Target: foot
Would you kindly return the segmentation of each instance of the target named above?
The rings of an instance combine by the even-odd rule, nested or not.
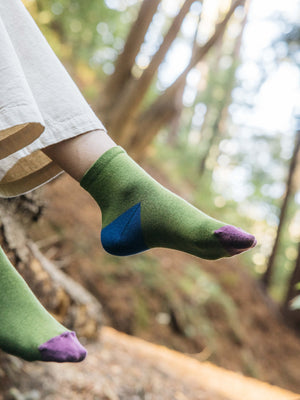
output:
[[[163,247],[175,249],[186,252],[205,259],[214,259],[232,256],[255,246],[256,240],[253,236],[239,229],[216,220],[205,214],[162,186],[152,178],[129,157],[124,150],[119,147],[114,147],[102,155],[83,177],[80,184],[94,197],[102,211],[102,228],[101,239],[104,249],[112,255],[125,256],[141,252],[154,247]]]
[[[0,348],[8,353],[30,361],[80,362],[86,357],[86,351],[81,345],[76,337],[75,333],[69,331],[56,321],[44,308],[39,302],[25,282],[10,263],[0,247]]]
[[[54,337],[45,343],[39,346],[38,349],[40,352],[42,361],[68,362],[78,362],[83,360],[86,356],[86,351],[83,347],[79,342],[76,336],[75,332],[66,331],[60,335]]]

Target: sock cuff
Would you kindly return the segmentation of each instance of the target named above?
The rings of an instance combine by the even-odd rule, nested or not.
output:
[[[82,178],[80,182],[80,184],[84,189],[88,191],[90,187],[94,182],[95,180],[99,175],[99,171],[103,171],[103,170],[111,161],[113,159],[120,154],[126,154],[126,152],[122,147],[118,146],[112,148],[107,151],[101,156],[99,158],[87,171]]]

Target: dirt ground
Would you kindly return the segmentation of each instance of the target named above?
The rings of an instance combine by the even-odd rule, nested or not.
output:
[[[23,378],[16,384],[8,388],[4,395],[0,395],[0,400],[72,400],[76,399],[93,400],[242,400],[300,400],[300,395],[258,381],[220,368],[208,363],[202,363],[184,355],[168,349],[118,332],[110,328],[103,328],[99,342],[87,345],[88,356],[84,362],[78,364],[26,363],[11,357],[11,362],[23,363]]]
[[[95,274],[95,266],[102,263],[106,269],[110,267],[99,243],[99,237],[101,218],[97,204],[71,179],[65,175],[43,188],[43,195],[47,203],[44,217],[31,233],[33,237],[46,255],[96,295],[103,305],[107,324],[151,342],[167,346],[185,353],[200,353],[200,360],[208,360],[222,367],[251,376],[292,391],[300,393],[299,373],[300,369],[300,340],[277,316],[257,285],[241,266],[238,259],[234,261],[219,261],[215,263],[201,261],[201,268],[205,269],[216,276],[233,299],[238,308],[238,335],[230,328],[217,308],[211,308],[209,316],[219,334],[214,355],[205,355],[200,343],[186,337],[173,327],[158,327],[154,318],[146,329],[135,331],[132,319],[132,281],[120,271],[118,286],[114,286],[114,292],[105,277]],[[199,387],[199,394],[195,395],[196,385],[191,392],[189,386],[175,378],[175,388],[170,397],[155,397],[140,394],[125,397],[117,391],[119,397],[110,397],[114,399],[191,399],[206,399],[233,398],[246,399],[245,394],[241,397],[226,397],[228,393],[218,392],[211,395],[206,393],[203,398]],[[160,260],[161,268],[181,271],[184,265],[190,262],[191,257],[177,252],[170,252],[158,249],[151,252]],[[146,372],[144,377],[136,376],[136,381],[144,385],[153,385],[156,380],[146,381],[155,369],[151,373]],[[145,297],[151,295],[155,313],[159,308],[159,298],[150,292],[145,292]],[[116,358],[114,370],[118,370],[118,355],[105,351],[106,357]],[[157,377],[158,392],[164,389],[159,377]],[[106,379],[100,370],[98,380]],[[87,363],[99,362],[92,358]],[[49,397],[49,399],[59,399],[59,397]]]

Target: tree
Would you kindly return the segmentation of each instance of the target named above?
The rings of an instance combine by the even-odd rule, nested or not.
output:
[[[71,60],[70,70],[76,75],[76,64],[79,60],[94,64],[95,72],[100,75],[100,71],[97,67],[99,57],[104,64],[110,62],[114,70],[104,83],[97,81],[99,94],[94,100],[95,110],[108,129],[112,137],[134,155],[140,158],[147,147],[162,128],[171,123],[181,110],[182,104],[182,96],[186,83],[187,75],[199,62],[203,60],[214,46],[220,41],[233,14],[237,7],[245,5],[245,0],[238,0],[232,1],[227,11],[221,11],[215,26],[215,31],[206,43],[200,45],[196,43],[190,62],[182,73],[172,85],[160,93],[154,86],[157,74],[171,46],[180,35],[182,24],[186,17],[190,12],[191,6],[200,0],[185,0],[174,18],[165,17],[168,27],[164,26],[161,33],[162,41],[146,68],[140,69],[137,64],[136,58],[141,52],[142,46],[146,41],[155,15],[162,15],[162,0],[146,0],[142,1],[135,20],[126,26],[121,21],[122,14],[105,7],[104,2],[93,1],[87,2],[65,0],[54,4],[49,0],[36,0],[37,8],[36,14],[38,22],[42,10],[47,10],[49,22],[47,22],[48,30],[44,29],[46,34],[51,35],[55,32],[54,41],[63,43],[61,51],[64,58],[66,46],[70,55],[63,61],[68,65]],[[115,39],[120,39],[129,27],[129,32],[122,50],[116,59]],[[127,14],[133,19],[138,5],[134,5],[125,9]],[[109,56],[99,56],[101,49],[109,50]],[[103,29],[109,31],[108,39],[101,34]],[[167,33],[162,34],[165,28]]]
[[[135,60],[139,52],[145,36],[152,21],[153,17],[157,10],[160,0],[145,0],[142,4],[138,15],[135,22],[133,23],[123,49],[115,63],[114,73],[107,79],[106,85],[104,91],[104,95],[99,97],[99,103],[97,108],[103,113],[105,119],[107,120],[111,109],[118,100],[118,95],[124,91],[128,85],[128,81],[132,80],[132,69],[135,64]]]
[[[296,134],[294,150],[290,163],[287,179],[286,186],[286,190],[284,195],[279,218],[279,222],[276,236],[266,270],[262,277],[262,282],[264,287],[268,287],[270,284],[275,264],[275,261],[278,250],[281,235],[287,212],[287,208],[293,191],[293,182],[297,164],[300,151],[300,126],[298,126]]]
[[[187,75],[208,53],[211,49],[221,38],[225,31],[227,24],[236,8],[245,2],[242,0],[238,0],[233,3],[221,22],[216,27],[214,34],[202,45],[197,45],[195,46],[189,63],[185,69],[172,85],[167,88],[148,108],[140,113],[135,120],[135,121],[132,131],[132,138],[129,144],[130,149],[135,156],[142,154],[154,138],[165,125],[173,120],[180,106],[182,97],[182,91],[186,84]]]
[[[0,202],[0,244],[17,269],[46,308],[62,323],[66,325],[69,329],[76,330],[80,336],[95,337],[98,329],[101,324],[101,306],[88,292],[57,268],[55,265],[42,255],[37,246],[29,238],[26,232],[30,225],[38,220],[42,213],[43,205],[39,199],[38,192],[34,192],[14,199],[2,199]]]
[[[37,191],[14,199],[0,199],[0,244],[3,249],[18,271],[23,277],[40,301],[57,320],[71,330],[76,330],[79,336],[95,339],[102,324],[102,309],[100,304],[89,292],[60,270],[48,259],[42,254],[36,244],[31,241],[26,232],[27,228],[41,216],[43,205],[39,199]],[[16,382],[26,375],[23,369],[23,363],[13,361],[7,354],[0,352],[0,399],[4,390],[10,385],[15,386]]]
[[[107,117],[107,124],[111,135],[119,141],[123,145],[130,143],[133,133],[132,121],[136,116],[140,106],[143,101],[146,94],[160,65],[164,59],[171,45],[176,38],[182,23],[192,4],[196,0],[186,0],[179,12],[172,22],[170,27],[161,45],[153,57],[147,68],[142,73],[138,80],[131,74],[126,83],[116,89],[115,96],[113,99],[114,106]],[[110,95],[106,88],[103,94],[104,99]],[[131,35],[129,35],[124,48],[128,47],[127,43],[131,41]],[[141,11],[135,24],[139,25],[138,21],[142,14]],[[115,80],[114,73],[108,82]],[[144,1],[142,4],[141,10],[146,2]],[[119,59],[115,64],[120,65]],[[121,53],[120,58],[122,58],[124,53]],[[123,66],[115,71],[118,72]]]
[[[283,312],[289,324],[290,324],[295,328],[300,329],[300,309],[291,309],[291,303],[296,297],[300,295],[300,289],[299,285],[300,279],[300,241],[298,247],[298,255],[295,264],[295,266],[290,278],[288,287],[285,300],[283,306]]]
[[[216,81],[221,81],[222,91],[222,97],[217,100],[212,99],[211,89],[208,84],[207,93],[210,101],[208,105],[207,102],[208,110],[206,114],[205,120],[203,125],[206,126],[206,131],[210,131],[205,151],[200,162],[199,169],[200,176],[204,173],[206,161],[208,157],[210,149],[212,148],[225,130],[225,122],[228,112],[228,106],[230,105],[231,97],[231,93],[235,85],[235,76],[237,68],[239,64],[239,57],[243,32],[247,21],[248,11],[248,3],[245,9],[244,16],[241,22],[241,29],[240,34],[236,37],[234,45],[231,53],[232,63],[231,67],[223,75],[219,65],[222,51],[219,51],[212,63],[215,67],[212,66],[209,79],[212,81],[212,85],[215,85]],[[210,123],[204,124],[210,118],[211,119]]]

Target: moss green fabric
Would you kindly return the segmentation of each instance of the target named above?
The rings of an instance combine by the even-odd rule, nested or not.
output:
[[[4,351],[29,361],[41,360],[41,356],[38,347],[52,338],[68,330],[61,325],[47,312],[34,295],[23,279],[11,264],[1,248],[0,249],[0,348]]]
[[[215,259],[228,256],[229,255],[213,232],[226,224],[211,218],[178,196],[166,189],[152,178],[128,156],[124,150],[117,146],[104,153],[87,172],[81,180],[81,186],[87,190],[96,200],[102,211],[102,229],[106,227],[122,214],[139,202],[141,206],[141,222],[143,238],[148,248],[161,247],[176,249],[206,259]]]

